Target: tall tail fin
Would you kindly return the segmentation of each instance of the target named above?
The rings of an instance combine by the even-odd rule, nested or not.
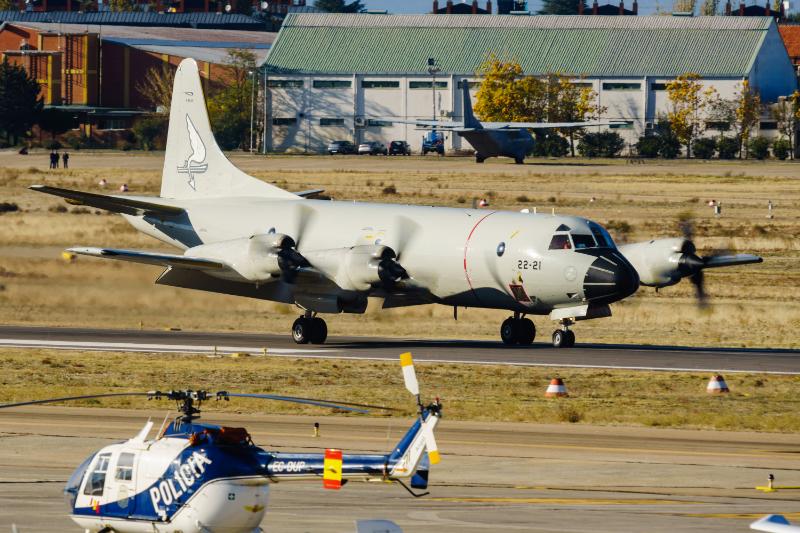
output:
[[[462,82],[462,104],[463,106],[462,113],[464,124],[464,128],[469,129],[483,129],[481,124],[474,115],[471,100],[469,85],[468,81],[465,78]]]
[[[218,146],[211,130],[197,64],[192,58],[182,60],[176,71],[172,97],[166,151],[162,176],[161,197],[178,199],[236,196],[255,196],[259,197],[297,199],[296,195],[261,181],[246,174],[237,168],[227,159]]]
[[[389,473],[391,478],[403,478],[413,476],[419,468],[426,471],[431,462],[438,462],[438,450],[428,450],[425,432],[433,433],[440,419],[439,414],[426,410],[423,414],[423,418],[418,419],[396,446],[393,452],[389,457],[389,464],[393,465]],[[430,460],[431,451],[435,452],[435,461]],[[428,451],[428,456],[424,453]],[[423,475],[427,477],[427,473]]]

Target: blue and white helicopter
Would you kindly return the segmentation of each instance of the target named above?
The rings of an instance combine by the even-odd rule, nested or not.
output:
[[[72,474],[64,490],[73,520],[88,533],[257,533],[267,508],[269,483],[300,480],[322,480],[324,488],[337,489],[349,480],[397,482],[415,496],[422,496],[411,489],[427,489],[429,465],[440,462],[433,431],[442,416],[438,399],[425,407],[421,402],[411,354],[407,353],[400,357],[406,387],[417,399],[420,416],[389,454],[348,455],[330,448],[323,453],[283,453],[264,450],[253,443],[246,429],[199,423],[200,405],[210,399],[226,400],[237,397],[254,398],[301,403],[365,413],[368,408],[388,409],[377,406],[266,394],[194,391],[112,393],[32,401],[1,405],[0,408],[100,397],[137,396],[178,401],[181,414],[152,439],[146,438],[154,426],[150,420],[135,437],[124,442],[107,446],[89,456]],[[410,489],[402,480],[410,477]]]

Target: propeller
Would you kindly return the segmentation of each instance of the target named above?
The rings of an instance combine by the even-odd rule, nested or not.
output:
[[[693,241],[694,227],[692,220],[687,219],[680,222],[680,226],[684,239],[680,250],[681,254],[678,260],[678,269],[682,278],[687,277],[694,286],[698,304],[701,309],[708,306],[707,295],[704,285],[704,269],[756,263],[760,263],[764,260],[758,256],[750,254],[738,254],[716,253],[706,256],[699,256]]]
[[[383,257],[378,266],[378,273],[380,278],[383,282],[387,289],[393,288],[395,284],[402,280],[411,278],[406,270],[401,264],[402,255],[407,249],[409,244],[420,229],[419,224],[410,218],[403,216],[397,216],[394,221],[392,234],[381,243],[390,247],[394,254],[387,254]]]
[[[428,407],[429,415],[427,420],[424,417],[425,408],[420,399],[419,385],[414,368],[412,354],[408,352],[400,355],[400,359],[405,385],[407,390],[416,397],[419,408],[421,428],[422,435],[424,440],[429,460],[431,464],[439,464],[440,458],[432,427],[428,421],[439,410],[440,406],[438,399]]]

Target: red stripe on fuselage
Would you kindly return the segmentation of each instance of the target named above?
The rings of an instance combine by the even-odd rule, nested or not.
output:
[[[479,299],[473,288],[471,280],[468,272],[467,263],[467,256],[469,248],[469,243],[473,234],[479,225],[487,218],[497,212],[490,212],[481,218],[473,227],[469,233],[465,242],[464,251],[463,266],[465,274],[465,277],[471,291],[478,302],[479,302]]]

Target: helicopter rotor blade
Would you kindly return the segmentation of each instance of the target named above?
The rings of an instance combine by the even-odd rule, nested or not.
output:
[[[235,397],[262,399],[281,401],[304,404],[355,412],[366,414],[368,410],[360,408],[348,406],[343,403],[335,403],[324,400],[320,400],[270,394],[248,393],[231,393],[224,391],[217,392],[218,399],[222,398]],[[374,407],[372,408],[387,409],[382,407]]]
[[[440,461],[440,457],[437,444],[434,435],[433,429],[428,421],[424,421],[422,424],[422,434],[425,442],[425,446],[427,451],[429,460],[431,464],[438,464]]]
[[[150,393],[146,392],[124,392],[120,393],[108,393],[88,395],[54,398],[6,404],[0,404],[0,408],[7,408],[41,404],[88,399],[99,398],[121,397],[128,396],[150,396]]]
[[[407,352],[400,355],[400,360],[406,389],[413,395],[418,397],[420,393],[418,381],[415,372],[412,356],[410,352]]]

